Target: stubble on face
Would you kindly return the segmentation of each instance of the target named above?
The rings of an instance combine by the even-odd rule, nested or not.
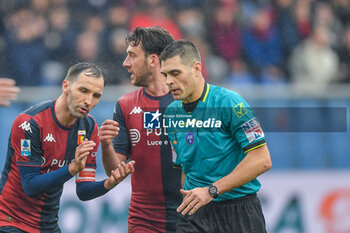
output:
[[[140,72],[136,72],[140,74],[135,74],[134,72],[134,78],[132,81],[132,83],[134,86],[147,87],[150,82],[152,81],[152,77],[153,73],[150,69],[147,62],[146,57],[143,65],[141,69],[140,67]]]
[[[81,103],[80,105],[76,103],[73,96],[74,94],[71,89],[72,88],[69,88],[68,93],[67,104],[68,110],[71,115],[72,116],[79,119],[84,118],[89,112],[89,106],[84,105],[84,107]],[[85,113],[81,113],[77,110],[81,108],[87,109],[87,112]]]

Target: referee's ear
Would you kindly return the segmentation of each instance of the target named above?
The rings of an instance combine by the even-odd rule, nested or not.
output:
[[[194,73],[196,77],[201,77],[202,75],[202,64],[199,62],[195,62],[192,67]]]

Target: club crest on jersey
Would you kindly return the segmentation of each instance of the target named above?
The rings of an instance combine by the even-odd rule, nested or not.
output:
[[[30,156],[31,154],[31,141],[28,139],[21,139],[21,156]]]
[[[86,137],[86,130],[78,130],[78,137],[77,144],[79,145],[83,142]]]
[[[160,117],[162,113],[158,112],[160,111],[158,110],[155,112],[143,112],[143,128],[146,129],[154,129],[161,128],[161,122]]]
[[[243,124],[241,126],[246,136],[250,143],[263,137],[264,137],[264,133],[259,123],[256,118],[253,118],[248,121],[247,121]]]
[[[187,132],[187,133],[185,137],[186,143],[190,145],[192,145],[195,139],[194,134],[192,131],[191,131]]]

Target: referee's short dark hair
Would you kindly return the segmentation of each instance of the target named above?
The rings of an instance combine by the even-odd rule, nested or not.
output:
[[[192,66],[195,62],[201,62],[201,59],[200,54],[198,49],[193,42],[184,39],[180,39],[175,41],[167,46],[163,51],[159,57],[161,61],[165,61],[170,58],[172,58],[178,55],[179,55],[183,64]]]

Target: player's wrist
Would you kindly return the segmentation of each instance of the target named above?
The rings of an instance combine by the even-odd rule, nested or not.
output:
[[[111,179],[107,178],[104,183],[104,188],[108,190],[112,189],[120,182],[116,183],[110,182],[110,180]]]
[[[70,163],[68,167],[68,169],[69,173],[73,176],[75,176],[79,171],[78,167],[73,163],[75,162],[71,163]]]
[[[214,199],[216,199],[218,197],[219,193],[218,187],[212,184],[208,186],[208,191],[210,196]]]

